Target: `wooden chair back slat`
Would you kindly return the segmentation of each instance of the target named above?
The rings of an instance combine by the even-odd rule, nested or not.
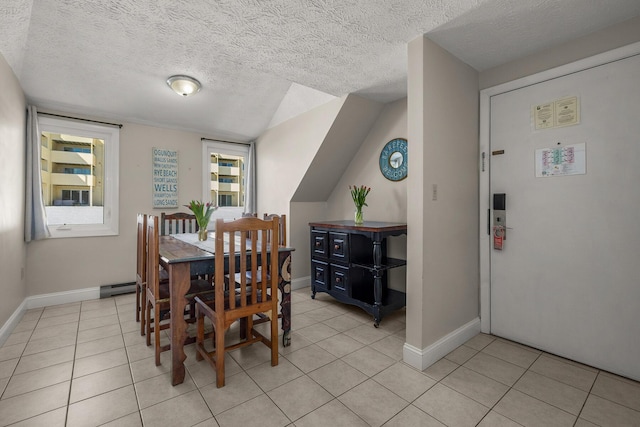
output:
[[[187,233],[195,233],[199,230],[195,215],[186,213],[178,212],[169,214],[162,212],[160,220],[160,235],[165,235]]]

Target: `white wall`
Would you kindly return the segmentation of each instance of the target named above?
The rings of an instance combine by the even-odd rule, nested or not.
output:
[[[408,180],[408,193],[411,197],[407,212],[408,225],[407,318],[407,343],[419,353],[443,338],[477,319],[479,314],[478,305],[479,267],[478,260],[478,78],[477,72],[425,37],[420,37],[409,43],[408,127],[410,160],[410,172]],[[437,186],[437,195],[433,197],[433,186]]]
[[[618,24],[554,47],[512,62],[498,66],[480,73],[480,89],[484,89],[566,64],[639,41],[640,41],[640,15]]]
[[[51,239],[29,243],[27,253],[27,283],[29,296],[88,288],[111,284],[131,282],[135,281],[136,213],[141,212],[159,215],[163,210],[152,208],[152,147],[158,147],[179,150],[179,208],[171,211],[189,212],[184,205],[193,199],[200,199],[202,195],[202,148],[201,135],[193,133],[136,124],[124,123],[120,135],[120,235],[111,237]]]
[[[26,296],[26,288],[23,273],[26,263],[26,245],[24,241],[24,198],[26,111],[25,97],[16,77],[2,55],[0,56],[0,247],[0,331]]]
[[[295,248],[292,258],[292,286],[299,287],[298,279],[308,276],[310,271],[309,260],[308,218],[317,215],[324,207],[324,203],[290,203],[293,196],[331,127],[346,98],[339,98],[299,116],[288,120],[268,130],[256,140],[257,156],[258,212],[287,214],[287,237],[289,246]]]
[[[386,179],[382,174],[379,167],[379,156],[385,144],[395,138],[407,138],[407,98],[387,104],[372,128],[327,201],[327,207],[323,217],[315,218],[315,220],[353,220],[355,208],[349,189],[349,185],[365,185],[372,188],[367,198],[367,206],[362,209],[365,220],[405,223],[407,206],[407,179],[395,182]],[[387,252],[389,256],[406,260],[406,235],[388,239]],[[390,269],[389,284],[393,289],[406,290],[406,268]],[[412,153],[409,151],[409,174],[413,173],[414,167]]]

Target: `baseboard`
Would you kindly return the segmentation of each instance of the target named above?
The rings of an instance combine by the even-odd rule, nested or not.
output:
[[[295,290],[310,286],[311,280],[311,276],[307,276],[305,277],[293,279],[291,281],[291,290]]]
[[[100,298],[100,287],[92,287],[83,289],[31,296],[25,299],[27,309],[37,308],[70,303],[96,299]]]
[[[106,298],[118,295],[136,292],[136,282],[126,282],[124,283],[108,285],[104,285],[100,287],[100,298]]]
[[[405,343],[403,349],[403,361],[409,365],[422,371],[476,335],[480,332],[480,318],[476,318],[440,339],[429,346],[421,350],[415,347]]]
[[[30,309],[70,303],[96,299],[100,299],[100,287],[95,287],[69,291],[38,295],[25,298],[23,301],[0,329],[0,346],[4,344],[20,321],[26,311]]]
[[[27,309],[26,306],[26,298],[4,324],[0,329],[0,347],[4,344],[11,334],[22,318]]]

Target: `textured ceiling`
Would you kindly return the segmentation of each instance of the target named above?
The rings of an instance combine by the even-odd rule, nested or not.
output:
[[[247,140],[257,137],[269,124],[280,121],[327,98],[353,93],[385,103],[406,96],[407,43],[423,33],[478,70],[486,69],[622,21],[640,14],[639,0],[447,0],[111,0],[1,0],[0,5],[0,51],[15,72],[29,100],[39,106],[69,112],[191,130],[213,137]],[[172,74],[189,74],[202,82],[204,88],[195,96],[183,99],[169,90],[163,81]]]

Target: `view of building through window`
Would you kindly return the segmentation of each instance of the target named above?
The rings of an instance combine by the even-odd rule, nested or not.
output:
[[[220,207],[244,207],[245,201],[245,166],[245,157],[220,153],[211,153],[211,185],[210,189],[211,193],[211,201],[215,203]]]
[[[45,207],[47,214],[48,225],[69,224],[94,224],[103,222],[104,190],[103,184],[104,174],[105,141],[100,139],[49,132],[41,132],[41,139],[42,145],[41,160],[42,188]]]
[[[245,209],[247,189],[246,175],[250,166],[248,162],[249,156],[249,145],[240,143],[232,143],[206,139],[203,143],[203,199],[219,207],[213,214],[214,218],[232,219],[241,217]]]

